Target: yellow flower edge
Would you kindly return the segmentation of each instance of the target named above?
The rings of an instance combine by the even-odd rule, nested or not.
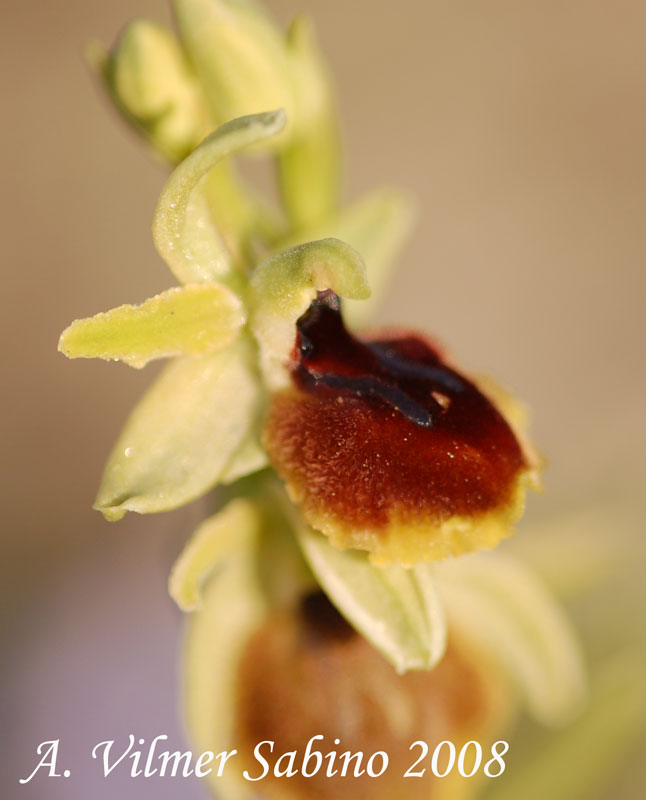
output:
[[[489,550],[514,533],[514,526],[524,513],[526,489],[534,480],[529,476],[520,476],[512,500],[505,508],[477,517],[453,516],[441,521],[420,517],[414,520],[405,517],[394,508],[388,524],[384,529],[375,530],[347,527],[331,516],[325,516],[303,509],[304,515],[310,525],[327,535],[334,546],[340,549],[355,548],[369,552],[370,561],[377,566],[386,566],[394,563],[409,566],[422,562],[436,561],[482,550]],[[287,490],[293,502],[299,505],[304,497],[292,486],[288,485]]]

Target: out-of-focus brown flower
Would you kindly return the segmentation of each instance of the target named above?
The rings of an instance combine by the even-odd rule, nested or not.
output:
[[[412,800],[471,797],[479,785],[478,779],[465,779],[456,774],[440,780],[432,775],[429,756],[418,769],[426,768],[424,778],[403,778],[421,751],[410,746],[418,739],[427,743],[431,751],[444,740],[452,741],[458,750],[469,740],[478,740],[486,748],[504,734],[511,710],[510,691],[505,679],[484,654],[473,647],[457,632],[452,633],[445,657],[434,670],[397,674],[389,663],[339,615],[322,591],[305,596],[297,608],[272,613],[248,641],[240,659],[235,744],[250,775],[258,775],[261,769],[253,757],[254,746],[265,740],[276,742],[272,753],[262,750],[269,764],[269,775],[257,784],[263,796],[284,800],[340,800],[346,796],[361,800],[403,797]],[[302,754],[307,742],[316,734],[325,737],[316,741],[316,749],[325,754],[336,750],[335,775],[327,777],[328,758],[316,774],[306,778],[301,771],[290,779],[272,776],[279,756],[292,750]],[[389,755],[389,767],[379,779],[366,774],[354,778],[354,760],[342,778],[343,752],[363,753],[362,770],[371,754],[381,750]]]
[[[499,553],[477,554],[432,566],[371,568],[365,554],[353,554],[354,569],[337,564],[351,557],[334,549],[320,533],[309,564],[316,564],[321,553],[328,550],[335,579],[328,585],[326,567],[318,566],[326,578],[317,586],[299,549],[287,518],[275,510],[272,490],[258,481],[249,487],[255,499],[235,499],[200,527],[177,562],[170,580],[171,593],[183,610],[192,611],[186,640],[184,680],[187,721],[196,750],[235,753],[223,774],[208,776],[215,794],[233,800],[258,795],[276,800],[301,800],[351,797],[466,800],[494,782],[508,761],[486,771],[492,755],[505,755],[517,711],[524,711],[544,725],[566,725],[579,713],[586,699],[585,667],[572,629],[547,590],[520,562]],[[376,777],[361,774],[372,754],[386,753],[388,768]],[[428,595],[427,572],[433,572],[443,610],[436,610]],[[438,644],[421,623],[443,630],[446,613],[449,641]],[[439,748],[437,770],[433,770],[433,750],[443,742],[452,742],[457,759],[448,770],[450,744]],[[477,741],[483,757],[472,778],[462,777],[458,765],[463,746],[462,772],[470,772],[476,759]],[[312,771],[312,761],[306,762],[309,742],[321,756],[321,767]],[[420,647],[434,650],[431,662],[418,653]],[[425,758],[420,746],[410,747],[418,740],[429,746]],[[364,754],[356,776],[354,754]],[[373,607],[362,595],[382,597]],[[403,778],[410,767],[424,776]],[[398,637],[388,628],[399,620]],[[413,602],[420,592],[427,600]]]

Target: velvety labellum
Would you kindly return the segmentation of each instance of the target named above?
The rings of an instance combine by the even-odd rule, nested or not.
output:
[[[298,501],[318,518],[311,523],[333,519],[346,528],[362,528],[377,532],[392,523],[415,524],[429,519],[436,523],[455,516],[472,518],[513,504],[519,475],[530,467],[512,429],[493,403],[472,383],[445,362],[440,351],[425,338],[413,333],[401,332],[359,339],[347,331],[341,318],[339,299],[333,292],[322,292],[298,322],[292,365],[293,388],[275,395],[264,436],[271,458]]]

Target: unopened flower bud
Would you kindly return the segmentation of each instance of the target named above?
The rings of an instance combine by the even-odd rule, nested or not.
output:
[[[178,162],[191,152],[214,126],[211,120],[198,83],[174,35],[163,26],[155,22],[142,19],[133,21],[125,30],[111,55],[104,62],[104,72],[109,86],[120,108],[139,128],[163,157],[172,162]]]

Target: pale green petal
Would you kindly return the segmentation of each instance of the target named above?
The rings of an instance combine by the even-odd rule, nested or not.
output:
[[[490,650],[516,684],[533,716],[544,724],[561,724],[567,722],[580,711],[586,696],[586,680],[582,657],[574,632],[564,614],[534,574],[513,558],[494,553],[482,553],[444,562],[436,566],[438,585],[450,620],[464,629],[475,642]]]
[[[180,594],[190,589],[209,570],[216,571],[211,580],[207,580],[201,592],[200,610],[190,615],[183,660],[183,692],[187,726],[191,736],[194,752],[201,753],[210,750],[216,753],[232,749],[234,745],[236,694],[235,690],[240,655],[249,636],[260,624],[268,608],[258,580],[256,567],[259,532],[256,514],[250,502],[238,499],[233,502],[197,531],[201,541],[189,543],[176,568],[174,581]],[[249,795],[245,782],[236,777],[235,764],[229,763],[220,778],[215,777],[216,769],[205,779],[219,796],[236,800]],[[181,587],[181,571],[185,571],[185,587]]]
[[[343,301],[344,316],[352,326],[358,326],[366,323],[382,301],[389,284],[389,278],[402,248],[410,232],[415,215],[413,204],[405,195],[394,190],[378,190],[368,194],[321,225],[305,230],[289,240],[287,245],[294,245],[306,241],[332,236],[347,242],[360,253],[366,265],[367,275],[371,290],[370,300],[359,302],[349,298]]]
[[[574,723],[558,733],[551,733],[541,745],[533,743],[524,756],[509,764],[504,776],[491,782],[482,800],[591,800],[602,794],[632,748],[646,731],[646,662],[632,657],[627,659],[618,658],[599,669],[599,678],[592,683],[590,705]]]
[[[153,222],[153,236],[156,248],[181,283],[195,283],[226,279],[232,271],[232,259],[223,234],[217,227],[217,220],[214,220],[204,184],[211,171],[222,159],[251,145],[277,134],[285,124],[284,111],[273,111],[232,120],[208,136],[196,150],[177,167],[170,177],[161,194]]]
[[[193,611],[201,606],[201,592],[203,583],[222,561],[232,557],[239,557],[238,551],[244,552],[245,542],[258,534],[260,527],[259,514],[251,502],[238,498],[226,505],[221,511],[205,520],[197,529],[173,566],[169,580],[169,593],[182,611]]]
[[[261,361],[267,382],[272,390],[288,383],[285,367],[295,342],[297,321],[315,298],[318,291],[330,289],[340,296],[361,299],[370,295],[363,262],[359,254],[348,245],[336,239],[326,239],[297,246],[277,253],[258,266],[251,279],[251,325],[260,347]]]
[[[240,299],[226,287],[219,284],[206,283],[182,288],[173,288],[147,300],[140,305],[124,305],[90,318],[76,320],[61,334],[58,349],[70,358],[98,358],[123,362],[140,369],[153,359],[182,355],[201,355],[224,348],[235,339],[245,321],[245,313]]]
[[[260,385],[253,366],[253,351],[246,338],[240,338],[229,348],[208,356],[178,359],[167,366],[132,413],[109,459],[95,505],[110,520],[118,520],[128,511],[151,513],[175,508],[202,495],[217,483],[254,425],[260,410]]]
[[[420,565],[409,569],[398,566],[380,567],[372,566],[365,553],[352,550],[342,551],[332,546],[324,535],[305,526],[300,526],[298,533],[300,543],[307,560],[316,578],[331,600],[352,625],[386,657],[399,673],[414,669],[431,669],[444,654],[446,643],[446,632],[443,608],[434,584],[431,568],[427,565]]]
[[[215,118],[218,122],[275,108],[285,108],[290,126],[294,121],[294,87],[284,35],[260,6],[248,0],[172,0],[182,41],[200,79]]]

